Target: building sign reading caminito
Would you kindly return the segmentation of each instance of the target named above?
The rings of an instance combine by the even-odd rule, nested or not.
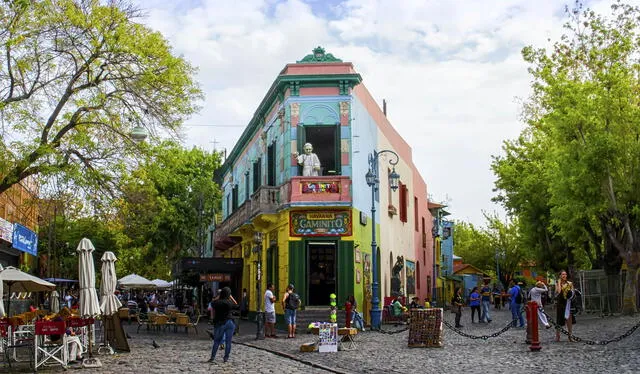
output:
[[[348,236],[352,235],[352,226],[351,211],[307,211],[303,212],[298,211],[290,213],[290,236]]]

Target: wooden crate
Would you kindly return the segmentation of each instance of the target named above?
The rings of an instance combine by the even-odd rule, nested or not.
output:
[[[434,347],[441,348],[444,346],[443,337],[443,308],[428,308],[426,309],[411,309],[410,314],[409,334],[408,343],[408,347]]]

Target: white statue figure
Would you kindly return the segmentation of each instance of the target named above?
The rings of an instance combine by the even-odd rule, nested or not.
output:
[[[303,148],[305,153],[301,155],[297,152],[294,152],[293,155],[296,159],[299,165],[303,165],[303,169],[302,176],[318,176],[320,171],[320,162],[317,156],[313,151],[313,147],[310,143],[306,143]]]

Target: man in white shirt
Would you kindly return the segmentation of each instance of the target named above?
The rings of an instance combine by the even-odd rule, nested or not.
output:
[[[264,295],[265,303],[265,337],[277,338],[275,328],[276,316],[274,302],[275,304],[276,298],[273,293],[274,289],[274,283],[268,283],[266,291]]]

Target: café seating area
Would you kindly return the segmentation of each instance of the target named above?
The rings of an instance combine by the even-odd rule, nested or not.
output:
[[[65,368],[80,355],[87,352],[89,343],[88,334],[89,327],[95,323],[94,318],[81,318],[76,314],[51,314],[43,310],[32,311],[0,319],[0,352],[2,356],[2,364],[8,366],[10,370],[17,365],[28,365],[34,372],[44,367],[56,365]],[[70,357],[70,345],[72,340],[77,342],[76,357]]]

